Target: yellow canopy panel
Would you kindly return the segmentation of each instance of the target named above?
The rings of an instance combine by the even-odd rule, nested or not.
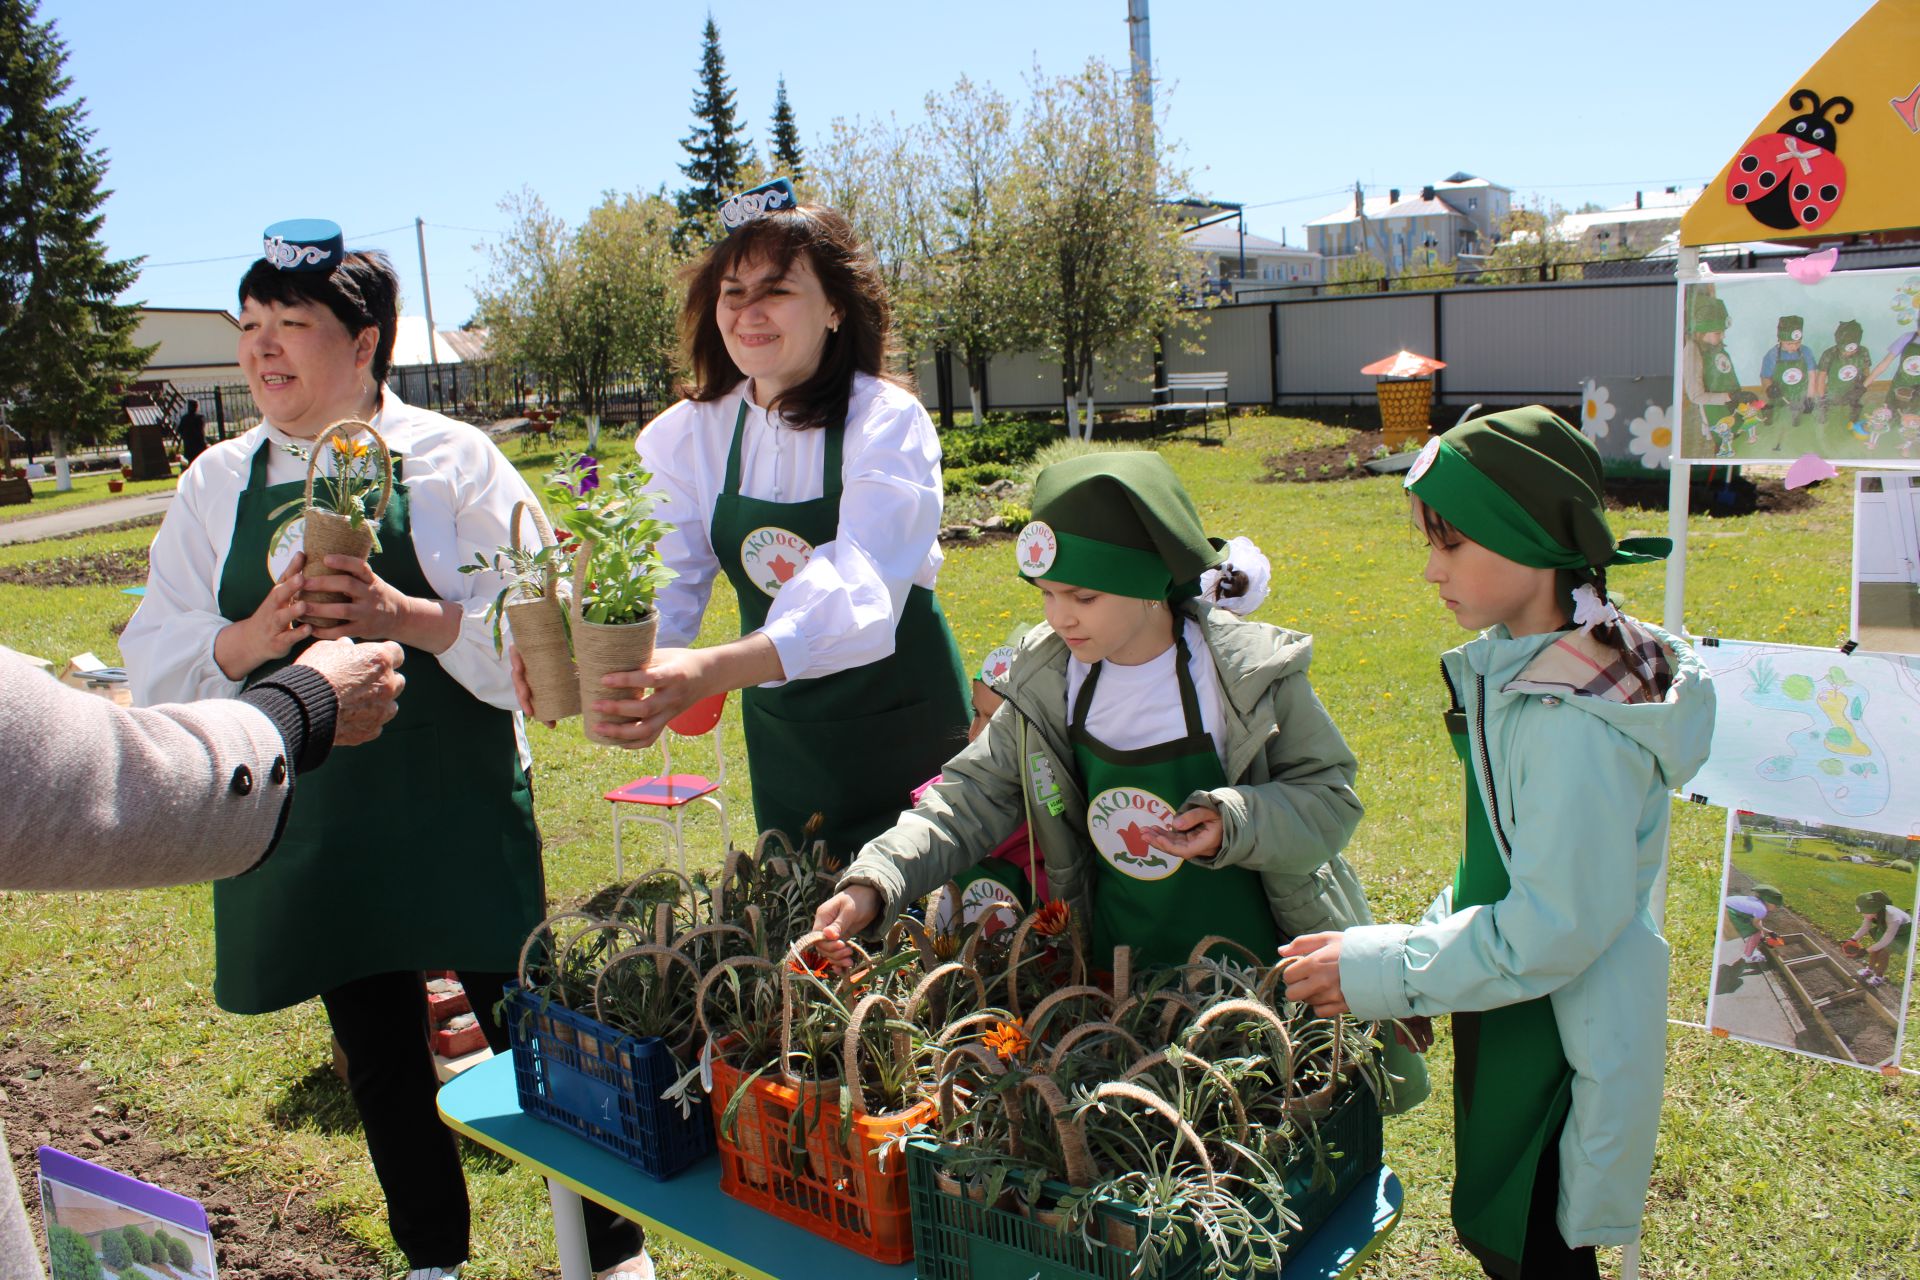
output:
[[[1920,0],[1878,0],[1784,95],[1682,219],[1681,243],[1688,246],[1803,237],[1832,237],[1920,225],[1916,175],[1920,173]]]

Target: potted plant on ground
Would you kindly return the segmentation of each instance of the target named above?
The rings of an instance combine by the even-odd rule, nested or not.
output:
[[[540,505],[523,501],[515,503],[509,522],[509,546],[500,549],[489,559],[476,550],[474,563],[459,567],[462,574],[496,573],[504,583],[488,610],[497,655],[504,647],[503,627],[510,630],[525,666],[535,719],[554,722],[580,712],[580,690],[577,670],[571,654],[568,613],[561,596],[565,587],[566,558]],[[521,514],[531,514],[539,544],[531,549],[520,545]]]
[[[652,476],[637,466],[605,476],[593,460],[565,456],[549,479],[547,493],[560,522],[579,543],[574,559],[572,636],[583,722],[588,740],[619,746],[620,742],[601,733],[605,725],[631,723],[631,719],[597,713],[591,704],[609,694],[601,679],[607,674],[641,668],[651,658],[659,620],[654,601],[659,588],[676,576],[662,561],[656,545],[674,526],[651,516],[660,496],[645,489]]]
[[[379,547],[377,530],[392,495],[392,465],[386,444],[369,422],[347,418],[328,426],[307,450],[290,444],[287,450],[308,462],[304,496],[274,510],[273,518],[295,509],[302,511],[304,546],[309,573],[326,573],[325,556],[340,555],[364,561]],[[301,591],[299,599],[307,603],[340,603],[348,598],[335,592]],[[315,626],[332,626],[337,620],[308,616],[300,622]],[[323,457],[328,461],[331,473],[321,476],[318,469]],[[353,438],[363,432],[370,438],[360,443]],[[378,495],[370,511],[368,499]]]

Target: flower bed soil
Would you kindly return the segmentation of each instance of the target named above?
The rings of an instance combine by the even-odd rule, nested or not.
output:
[[[39,1043],[16,1035],[0,1051],[0,1119],[31,1223],[40,1235],[36,1147],[46,1144],[198,1200],[206,1207],[222,1280],[338,1280],[384,1274],[382,1259],[314,1208],[313,1198],[325,1188],[279,1188],[257,1177],[221,1174],[212,1161],[172,1150],[159,1136],[170,1127],[165,1119],[130,1111],[125,1104],[106,1095],[88,1072]]]
[[[132,548],[86,555],[54,557],[0,568],[0,584],[42,587],[70,587],[103,585],[124,586],[144,584],[148,576],[148,549]]]

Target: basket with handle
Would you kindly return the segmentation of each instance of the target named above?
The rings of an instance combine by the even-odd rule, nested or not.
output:
[[[551,565],[544,575],[543,590],[537,598],[514,601],[506,606],[507,625],[523,662],[532,699],[534,719],[555,722],[580,712],[580,682],[569,644],[567,611],[559,597],[560,569]],[[513,552],[521,551],[520,531],[522,513],[530,515],[542,547],[555,547],[556,537],[544,512],[536,502],[516,501],[509,522],[509,539]]]
[[[603,726],[634,724],[634,718],[606,714],[593,710],[595,700],[623,696],[638,696],[638,691],[609,690],[601,681],[608,674],[641,669],[651,660],[658,631],[659,614],[656,607],[641,621],[621,624],[601,624],[587,621],[581,612],[589,583],[587,572],[594,543],[583,539],[574,556],[571,610],[573,645],[578,674],[578,696],[586,737],[592,742],[617,746],[626,745],[623,740],[603,735]]]
[[[383,518],[392,495],[392,458],[386,443],[370,422],[357,419],[343,419],[328,426],[314,441],[309,453],[302,508],[304,550],[308,577],[330,573],[324,562],[327,555],[341,555],[364,561],[369,558],[375,541],[373,530]],[[314,506],[313,495],[319,460],[332,440],[338,438],[350,443],[361,430],[367,432],[381,462],[381,492],[374,510],[361,522]],[[340,593],[303,590],[298,597],[304,603],[342,603],[350,598]],[[339,625],[339,619],[303,616],[301,623],[319,628]]]

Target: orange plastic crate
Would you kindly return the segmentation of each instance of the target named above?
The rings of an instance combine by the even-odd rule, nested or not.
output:
[[[896,1144],[886,1152],[885,1167],[876,1151],[882,1143],[934,1118],[934,1106],[925,1102],[889,1117],[854,1116],[849,1137],[843,1142],[837,1085],[802,1090],[761,1077],[744,1086],[750,1091],[736,1114],[732,1138],[723,1131],[722,1118],[747,1074],[717,1060],[713,1065],[712,1113],[722,1171],[721,1190],[745,1203],[880,1262],[896,1265],[914,1257],[905,1151]],[[800,1115],[796,1142],[796,1112]]]

